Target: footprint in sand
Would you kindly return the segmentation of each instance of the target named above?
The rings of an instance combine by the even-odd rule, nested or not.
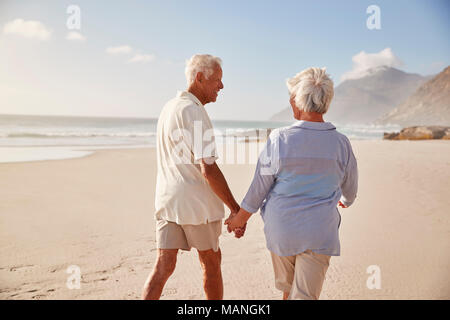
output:
[[[108,280],[110,278],[106,277],[102,277],[104,278],[96,279],[92,280],[93,282],[104,281]]]
[[[9,271],[13,272],[24,269],[29,269],[35,267],[34,265],[17,265],[19,266],[14,266],[9,269]]]

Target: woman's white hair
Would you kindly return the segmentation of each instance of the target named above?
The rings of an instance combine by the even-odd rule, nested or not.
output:
[[[222,61],[220,58],[207,54],[197,54],[193,56],[188,60],[186,60],[186,64],[185,73],[187,81],[189,87],[195,80],[196,76],[198,72],[202,72],[207,79],[213,73],[215,68],[222,65]]]
[[[295,95],[294,102],[295,100],[295,106],[299,109],[306,112],[315,112],[323,114],[327,112],[332,99],[334,95],[334,85],[325,68],[317,68],[313,67],[302,71],[286,81],[290,96]]]

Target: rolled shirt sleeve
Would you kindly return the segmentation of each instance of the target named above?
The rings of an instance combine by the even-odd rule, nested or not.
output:
[[[350,155],[348,164],[346,168],[345,176],[343,182],[341,186],[342,194],[340,201],[347,207],[351,206],[355,200],[357,195],[358,183],[358,176],[357,161],[350,146]]]
[[[260,154],[253,179],[248,191],[241,204],[241,208],[242,208],[250,213],[258,212],[276,180],[276,175],[279,168],[279,158],[278,141],[276,132],[272,132],[263,151]]]

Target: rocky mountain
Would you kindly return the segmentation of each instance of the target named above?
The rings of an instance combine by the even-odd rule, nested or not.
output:
[[[450,127],[442,126],[417,126],[413,127],[403,128],[400,132],[384,133],[383,139],[390,140],[424,140],[437,139],[450,140]]]
[[[340,124],[357,124],[372,123],[404,101],[419,87],[429,79],[417,74],[412,74],[404,72],[395,68],[383,66],[372,69],[369,69],[363,78],[347,80],[343,82],[335,88],[335,94],[333,100],[327,113],[324,117],[326,121],[330,121]],[[289,107],[274,115],[270,120],[277,121],[287,121],[292,120],[292,109]]]
[[[384,124],[390,123],[404,126],[419,125],[450,125],[450,66],[449,66],[436,76],[421,86],[405,101],[390,112],[381,117],[377,122]]]

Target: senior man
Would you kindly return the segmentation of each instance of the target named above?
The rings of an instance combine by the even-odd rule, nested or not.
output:
[[[283,292],[283,299],[319,299],[331,256],[340,256],[339,229],[341,218],[337,206],[345,208],[351,205],[356,198],[358,181],[357,163],[349,140],[329,122],[324,122],[323,115],[327,112],[334,94],[332,81],[323,69],[310,68],[299,73],[287,81],[293,115],[297,121],[291,126],[275,130],[270,134],[265,151],[260,156],[253,181],[242,203],[239,213],[225,222],[231,230],[244,225],[253,213],[261,209],[267,246],[271,253],[275,277],[275,287]]]
[[[210,55],[195,55],[186,62],[185,72],[188,85],[187,91],[180,92],[162,108],[157,127],[157,180],[155,200],[156,216],[156,234],[158,253],[154,269],[146,281],[142,295],[143,299],[159,299],[166,282],[175,269],[178,250],[189,250],[193,247],[197,249],[203,272],[203,284],[207,300],[218,300],[223,298],[223,284],[221,270],[221,252],[219,246],[219,237],[221,233],[224,214],[223,202],[230,210],[232,215],[237,213],[240,207],[234,198],[220,169],[215,162],[217,156],[212,124],[204,106],[216,101],[219,91],[223,89],[221,59]],[[242,237],[245,228],[236,231],[236,237]]]

